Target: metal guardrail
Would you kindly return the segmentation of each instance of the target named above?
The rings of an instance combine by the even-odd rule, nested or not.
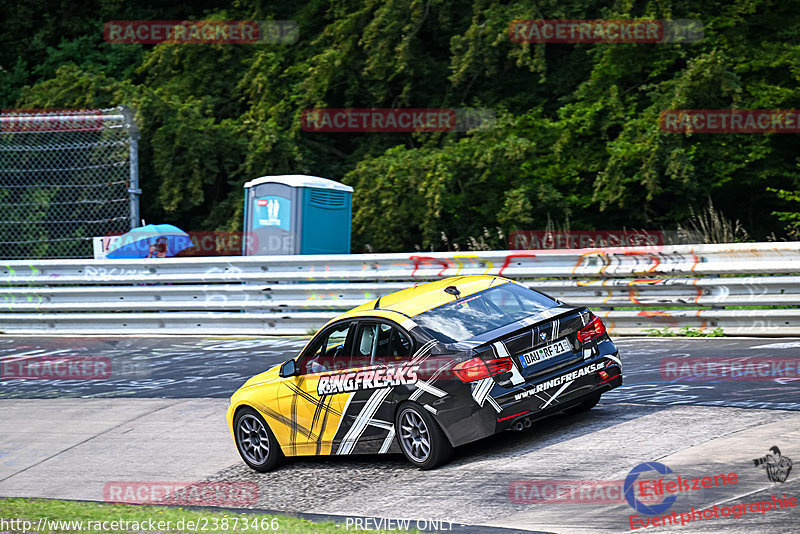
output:
[[[799,335],[800,327],[800,297],[800,263],[800,243],[753,243],[741,244],[537,251],[501,251],[456,253],[186,258],[123,260],[70,260],[10,261],[0,266],[0,331],[7,333],[102,333],[303,334],[312,331],[337,314],[372,299],[422,281],[465,274],[493,274],[513,278],[571,304],[586,305],[599,313],[615,334],[640,334],[644,329],[688,327],[703,330],[722,328],[727,335]]]
[[[166,310],[231,311],[246,309],[250,311],[317,310],[347,310],[370,300],[407,287],[409,282],[367,282],[333,283],[230,284],[180,285],[80,286],[25,287],[0,289],[0,312],[4,309],[20,312],[128,311]],[[775,276],[771,277],[713,278],[614,279],[584,281],[564,280],[546,280],[526,282],[528,286],[570,303],[589,306],[596,309],[633,306],[694,307],[800,305],[800,276]]]

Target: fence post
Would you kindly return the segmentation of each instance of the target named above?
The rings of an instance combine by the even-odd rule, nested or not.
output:
[[[140,225],[140,196],[142,191],[139,185],[138,142],[140,135],[139,131],[135,123],[132,110],[126,106],[118,106],[125,118],[125,127],[129,134],[130,138],[130,178],[128,191],[130,203],[130,228],[133,229]]]

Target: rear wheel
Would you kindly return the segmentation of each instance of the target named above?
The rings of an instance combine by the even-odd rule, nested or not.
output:
[[[598,394],[587,400],[573,407],[564,410],[564,414],[574,414],[581,413],[587,411],[591,409],[598,404],[601,397],[602,396]]]
[[[432,469],[446,462],[452,457],[453,447],[437,423],[428,411],[411,402],[402,406],[397,414],[395,425],[398,438],[403,452],[408,460],[413,464],[423,470]]]
[[[233,427],[236,445],[241,457],[249,467],[259,472],[267,472],[276,466],[282,456],[281,450],[272,432],[260,414],[252,408],[247,407],[240,410],[235,417]]]

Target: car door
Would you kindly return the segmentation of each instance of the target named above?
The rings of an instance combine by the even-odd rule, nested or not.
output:
[[[351,394],[320,394],[319,383],[327,377],[338,375],[351,367],[350,348],[355,331],[356,322],[346,320],[330,326],[316,335],[297,360],[298,375],[285,378],[278,389],[278,403],[288,435],[289,449],[287,453],[293,455],[329,454],[333,439],[342,421],[342,417],[347,408]]]
[[[394,437],[393,405],[392,385],[382,378],[390,374],[388,369],[395,369],[410,356],[413,346],[410,336],[402,332],[398,326],[387,321],[369,320],[360,320],[357,326],[353,340],[353,356],[351,360],[352,367],[347,376],[353,378],[358,389],[352,395],[340,429],[336,436],[332,451],[337,454],[367,453],[386,452]]]
[[[384,382],[370,382],[379,371],[393,367],[411,352],[412,346],[409,336],[400,332],[397,326],[384,321],[361,320],[338,323],[319,333],[298,359],[299,375],[285,379],[279,393],[279,403],[283,414],[289,418],[288,423],[292,454],[342,454],[380,452],[389,434],[394,435],[391,405],[391,386]]]

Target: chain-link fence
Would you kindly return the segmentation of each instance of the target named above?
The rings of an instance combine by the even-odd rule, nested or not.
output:
[[[93,257],[92,237],[123,233],[138,224],[138,134],[129,108],[119,107],[105,110],[20,110],[0,113],[0,259],[71,258]]]

